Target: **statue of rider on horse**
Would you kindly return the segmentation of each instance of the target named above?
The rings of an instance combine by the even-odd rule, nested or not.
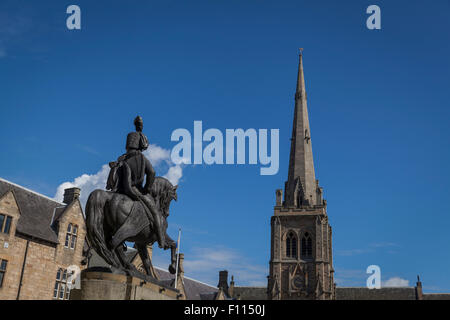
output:
[[[118,160],[109,164],[111,168],[108,179],[106,189],[111,191],[96,190],[91,193],[86,205],[86,219],[87,235],[89,243],[96,251],[114,270],[123,271],[129,274],[137,274],[137,270],[126,258],[123,245],[125,241],[134,242],[143,263],[144,268],[148,276],[151,276],[151,261],[147,252],[147,246],[157,241],[161,249],[171,249],[171,264],[168,271],[175,274],[176,253],[176,244],[166,233],[170,202],[177,199],[177,186],[173,186],[168,180],[162,177],[155,177],[155,172],[150,162],[142,152],[147,149],[149,145],[147,137],[142,133],[143,125],[143,119],[139,115],[134,121],[136,131],[128,134],[126,142],[126,153],[119,157]]]

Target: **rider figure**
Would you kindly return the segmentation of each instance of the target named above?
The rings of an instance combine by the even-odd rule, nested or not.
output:
[[[162,230],[162,219],[160,211],[157,208],[154,199],[150,196],[150,191],[155,178],[155,172],[150,162],[141,152],[147,149],[149,145],[147,137],[142,133],[143,125],[143,120],[139,115],[134,121],[136,128],[136,132],[129,133],[127,137],[126,148],[126,153],[120,157],[116,163],[109,163],[112,169],[108,181],[107,189],[127,195],[135,201],[141,201],[146,208],[144,208],[147,212],[150,211],[155,227],[158,243],[160,248],[165,247],[165,231]],[[114,182],[116,178],[114,168],[122,167],[118,185]],[[145,175],[146,177],[146,182],[144,186],[143,185]]]
[[[139,133],[140,137],[139,146],[139,150],[142,151],[147,150],[147,149],[149,145],[147,137],[142,133],[143,127],[143,121],[142,117],[138,116],[137,116],[134,121],[135,129],[136,127],[136,132]]]

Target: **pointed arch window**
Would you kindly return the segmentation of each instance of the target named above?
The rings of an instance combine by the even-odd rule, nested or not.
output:
[[[312,258],[312,240],[311,236],[307,231],[302,238],[301,243],[301,258],[304,259]]]
[[[292,232],[289,232],[286,238],[286,257],[291,258],[297,258],[297,238],[295,234],[291,231]]]

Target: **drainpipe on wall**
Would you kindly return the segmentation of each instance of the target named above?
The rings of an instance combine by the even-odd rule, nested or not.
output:
[[[23,264],[20,277],[20,281],[18,291],[16,300],[19,300],[20,296],[21,289],[23,280],[23,276],[24,274],[26,261],[29,244],[29,240],[27,240],[26,245],[25,253],[24,255]]]

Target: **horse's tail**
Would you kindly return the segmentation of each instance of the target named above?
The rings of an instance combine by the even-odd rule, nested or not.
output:
[[[90,195],[86,204],[86,222],[87,236],[90,246],[109,264],[116,267],[121,266],[117,256],[114,255],[108,248],[105,237],[104,226],[104,213],[106,209],[105,207],[106,203],[109,198],[107,195],[108,193],[102,190],[95,190]]]

